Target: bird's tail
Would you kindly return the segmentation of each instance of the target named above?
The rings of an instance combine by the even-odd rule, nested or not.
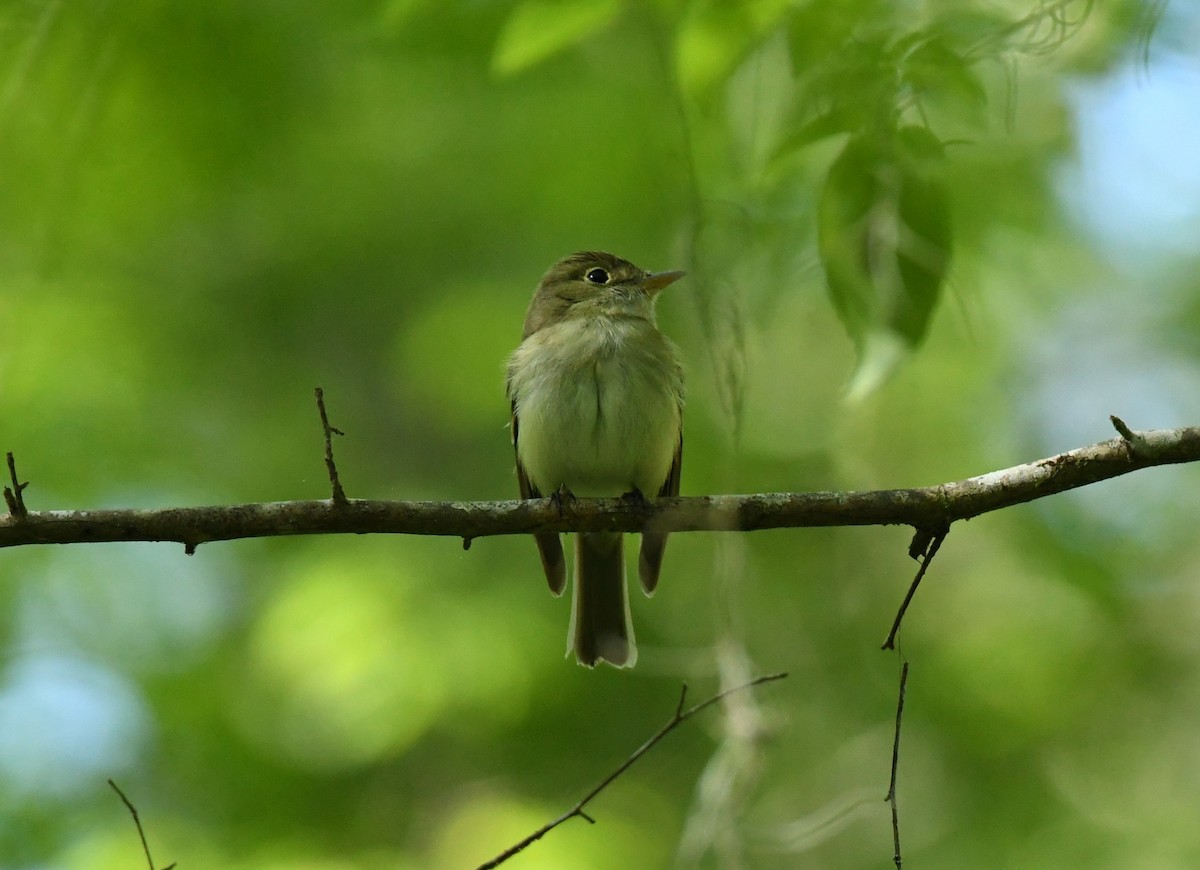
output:
[[[622,533],[580,533],[575,536],[575,577],[568,653],[573,649],[580,664],[591,668],[601,659],[616,667],[632,667],[636,661],[636,649],[626,588]]]

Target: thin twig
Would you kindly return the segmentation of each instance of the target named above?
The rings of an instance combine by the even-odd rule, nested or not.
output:
[[[673,730],[688,719],[732,694],[769,682],[785,678],[788,674],[781,672],[759,677],[746,683],[727,689],[688,709],[683,709],[687,691],[687,683],[682,684],[680,697],[673,715],[664,726],[637,749],[618,767],[599,782],[568,810],[489,861],[479,866],[478,870],[491,870],[517,854],[569,819],[579,816],[590,823],[595,823],[594,819],[584,811],[585,806]]]
[[[1114,427],[1122,437],[1124,439],[1129,442],[1135,442],[1136,436],[1124,421],[1119,417],[1115,415],[1110,415],[1110,420]]]
[[[137,809],[110,777],[107,781],[111,788],[115,791],[130,813],[134,821],[143,849],[150,870],[156,870],[147,842]],[[162,870],[172,870],[177,866],[174,862]]]
[[[894,649],[895,641],[904,616],[910,604],[925,573],[949,531],[948,526],[945,530],[931,535],[929,545],[921,560],[919,568],[898,610],[888,635],[882,647],[885,651]],[[927,533],[917,532],[918,538]]]
[[[11,516],[18,519],[27,518],[28,512],[23,499],[23,490],[28,486],[28,482],[19,483],[13,452],[6,452],[7,464],[12,484],[12,488],[5,486],[2,491]]]
[[[332,426],[329,422],[324,402],[323,391],[322,387],[315,387],[315,394],[324,436],[324,458],[332,489],[332,501],[338,505],[346,505],[348,501],[340,481],[333,456],[332,441],[332,434],[344,435],[344,432]]]
[[[905,660],[902,666],[898,695],[891,768],[889,788],[884,800],[890,803],[892,821],[894,852],[893,860],[897,870],[902,866],[897,798],[896,791],[902,716],[905,698],[906,685],[909,669],[909,662]]]

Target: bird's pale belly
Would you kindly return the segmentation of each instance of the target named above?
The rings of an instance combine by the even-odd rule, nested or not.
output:
[[[574,369],[557,378],[544,380],[525,391],[520,404],[519,454],[530,479],[541,493],[548,494],[563,486],[578,496],[615,496],[636,488],[651,498],[656,495],[670,471],[679,436],[680,410],[666,383],[613,357],[595,360],[592,365]]]

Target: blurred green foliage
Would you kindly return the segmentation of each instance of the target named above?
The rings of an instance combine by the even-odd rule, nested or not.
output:
[[[325,387],[342,479],[352,498],[498,499],[516,496],[501,369],[543,268],[573,249],[607,248],[650,268],[689,268],[691,276],[661,299],[660,324],[682,346],[690,374],[683,493],[918,486],[984,472],[1108,437],[1109,412],[1139,428],[1200,423],[1197,246],[1154,259],[1153,274],[1114,266],[1069,215],[1056,172],[1077,151],[1071,89],[1117,71],[1149,38],[1139,4],[561,0],[309,4],[136,0],[74,4],[35,0],[0,7],[0,448],[15,451],[32,509],[195,504],[326,496],[313,386]],[[878,528],[674,536],[657,597],[633,601],[642,655],[634,672],[585,671],[562,657],[568,607],[546,595],[531,541],[331,537],[205,545],[191,559],[168,545],[26,548],[0,553],[0,869],[107,870],[143,864],[132,823],[104,782],[111,775],[138,805],[160,865],[294,870],[474,867],[561,812],[668,718],[686,679],[693,698],[763,672],[788,669],[792,676],[688,723],[590,807],[598,824],[567,823],[511,863],[526,868],[883,866],[892,855],[886,791],[898,661],[877,649],[912,572],[904,530]],[[911,610],[900,641],[911,664],[899,785],[905,854],[915,867],[1194,867],[1197,861],[1200,580],[1196,469],[1171,467],[984,518],[953,530]],[[883,331],[899,344],[877,379],[846,401],[869,336]]]

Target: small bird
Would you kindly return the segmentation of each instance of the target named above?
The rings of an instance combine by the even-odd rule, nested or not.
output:
[[[651,273],[607,252],[577,252],[559,261],[542,277],[526,313],[522,342],[507,360],[507,388],[521,498],[592,496],[620,496],[637,500],[679,494],[685,385],[678,348],[656,328],[654,306],[657,293],[685,275],[679,271]],[[581,665],[591,667],[602,660],[616,667],[632,667],[637,657],[627,597],[622,533],[590,532],[576,534],[572,618],[567,641]],[[551,592],[561,595],[566,583],[565,560],[558,532],[539,532],[534,535]],[[667,536],[664,532],[643,533],[638,571],[643,590],[649,596],[656,589]]]

